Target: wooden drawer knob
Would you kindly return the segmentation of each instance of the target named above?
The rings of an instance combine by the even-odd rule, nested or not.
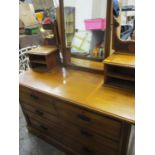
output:
[[[36,100],[38,100],[38,97],[33,94],[30,94],[30,97]]]
[[[82,151],[89,155],[93,155],[94,153],[94,151],[86,147],[82,147]]]
[[[90,118],[82,114],[78,114],[77,117],[82,120],[88,122],[92,121],[91,120]]]
[[[39,127],[44,130],[47,131],[48,129],[48,128],[41,124],[40,123]]]
[[[38,110],[36,110],[35,113],[40,116],[43,116],[44,114],[42,111]]]
[[[92,134],[87,132],[88,131],[82,130],[80,130],[80,133],[86,137],[89,137],[90,138],[94,136]]]

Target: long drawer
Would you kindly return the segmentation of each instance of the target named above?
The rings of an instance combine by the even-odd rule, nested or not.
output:
[[[20,89],[20,93],[19,91],[20,95],[19,94],[20,98],[21,105],[24,101],[25,104],[28,104],[36,107],[36,108],[44,110],[46,112],[48,112],[52,114],[57,115],[56,109],[55,108],[54,101],[51,97],[47,95],[42,93],[35,90],[35,91],[21,86]]]
[[[113,119],[102,116],[99,115],[85,110],[80,108],[76,106],[71,105],[68,103],[63,102],[59,101],[56,101],[56,108],[61,119],[65,119],[67,121],[71,122],[80,126],[85,127],[89,129],[94,130],[98,133],[106,137],[108,137],[115,140],[119,140],[120,139],[121,129],[121,122],[114,120]]]
[[[31,127],[32,127],[38,130],[44,134],[47,134],[45,135],[49,136],[58,141],[61,143],[63,142],[63,140],[62,142],[63,138],[61,134],[61,129],[60,131],[58,127],[53,124],[50,124],[46,122],[39,120],[38,120],[35,118],[30,117],[30,119],[29,117],[31,123]]]
[[[76,126],[65,122],[62,122],[63,129],[65,134],[67,135],[65,136],[69,136],[71,137],[77,141],[85,145],[92,147],[99,148],[97,149],[102,150],[103,148],[104,147],[114,150],[117,152],[119,147],[119,142],[114,141],[99,135],[98,135],[91,131],[85,128],[79,127]]]
[[[118,152],[111,149],[107,148],[103,146],[101,147],[103,148],[98,149],[97,147],[93,147],[89,146],[86,144],[79,143],[79,142],[69,137],[67,137],[63,139],[63,143],[68,147],[71,148],[77,152],[81,155],[118,155]]]
[[[117,151],[111,150],[113,149],[108,148],[103,145],[100,149],[98,147],[94,146],[90,146],[87,144],[80,143],[76,138],[72,138],[69,133],[63,132],[63,131],[61,127],[59,128],[56,126],[52,124],[48,124],[45,122],[35,118],[33,118],[30,116],[31,127],[32,127],[38,130],[44,134],[56,140],[60,143],[61,143],[67,147],[70,148],[76,152],[83,155],[117,155]]]

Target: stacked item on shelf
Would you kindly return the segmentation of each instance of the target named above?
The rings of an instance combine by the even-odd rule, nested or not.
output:
[[[105,30],[106,28],[106,19],[100,18],[96,18],[98,19],[90,19],[83,21],[85,22],[85,26],[86,30]]]
[[[70,47],[74,36],[75,30],[75,8],[73,7],[64,7],[64,11],[65,25],[66,42],[66,46],[69,47]]]

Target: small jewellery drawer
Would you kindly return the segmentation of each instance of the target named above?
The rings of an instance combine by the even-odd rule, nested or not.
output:
[[[56,104],[55,103],[59,115],[62,119],[66,119],[65,120],[89,129],[94,130],[98,133],[105,136],[106,137],[113,138],[111,139],[119,140],[121,131],[121,122],[114,120],[110,118],[99,115],[85,110],[79,107],[75,106],[73,106],[68,103],[57,101]]]
[[[20,87],[20,93],[19,91],[20,101],[21,105],[24,101],[25,104],[28,104],[34,106],[47,112],[51,113],[55,115],[57,114],[54,104],[54,100],[49,96],[40,92],[36,91],[37,90],[32,90],[28,88]]]

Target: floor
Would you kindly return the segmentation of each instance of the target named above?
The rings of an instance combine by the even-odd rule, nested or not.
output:
[[[45,142],[37,137],[29,133],[26,127],[26,122],[22,111],[20,107],[19,114],[19,155],[65,155],[65,154],[54,147]]]

